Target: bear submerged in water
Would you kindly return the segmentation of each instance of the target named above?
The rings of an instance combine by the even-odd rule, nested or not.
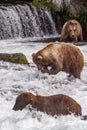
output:
[[[32,105],[32,108],[36,108],[38,112],[39,111],[44,112],[48,114],[53,116],[56,115],[65,115],[72,114],[81,116],[82,114],[81,106],[73,99],[70,97],[66,95],[60,94],[56,95],[48,96],[35,95],[29,92],[23,92],[25,93],[21,93],[16,99],[15,106],[14,104],[13,110],[15,110],[15,111],[24,109],[28,104]]]

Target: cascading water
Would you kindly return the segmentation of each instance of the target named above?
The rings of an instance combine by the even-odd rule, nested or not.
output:
[[[24,38],[25,37],[40,37],[53,35],[54,36],[58,36],[58,32],[59,30],[57,29],[61,27],[56,28],[56,25],[55,20],[54,20],[50,11],[44,11],[40,9],[38,9],[31,4],[26,4],[22,5],[18,4],[17,5],[7,6],[0,6],[0,39],[19,38],[18,37]],[[60,26],[60,21],[58,21],[58,25]],[[59,17],[58,15],[57,17]]]

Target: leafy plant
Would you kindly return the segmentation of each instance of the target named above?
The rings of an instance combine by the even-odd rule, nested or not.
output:
[[[52,3],[52,0],[33,0],[33,4],[37,7],[39,7],[45,10],[51,10],[58,11],[58,7]]]

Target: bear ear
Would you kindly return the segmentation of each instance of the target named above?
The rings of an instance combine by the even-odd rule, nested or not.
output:
[[[33,95],[30,91],[28,94],[29,99],[32,101],[34,100],[35,95]]]
[[[32,57],[34,57],[36,53],[34,53],[33,52]]]
[[[42,56],[40,54],[37,58],[37,60],[42,60]]]

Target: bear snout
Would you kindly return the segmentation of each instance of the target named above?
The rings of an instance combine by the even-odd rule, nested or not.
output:
[[[73,33],[71,37],[74,38],[75,36]]]
[[[13,108],[13,110],[17,111],[20,110],[21,110],[25,107],[21,106],[23,105],[15,104]]]
[[[15,106],[14,105],[13,110],[17,111],[19,109]]]
[[[15,111],[22,110],[23,108],[18,107],[14,106],[13,109]]]

